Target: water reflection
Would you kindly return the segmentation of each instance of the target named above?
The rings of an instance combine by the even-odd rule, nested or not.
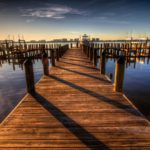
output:
[[[0,123],[6,115],[12,110],[24,95],[25,95],[26,91],[25,74],[23,68],[23,60],[11,59],[9,60],[0,60]],[[35,79],[36,82],[41,78],[42,74],[42,65],[41,60],[40,60],[36,59],[38,60],[33,60],[34,69]]]
[[[125,77],[124,80],[123,91],[136,107],[150,120],[150,80],[150,67],[149,60],[150,58],[142,57],[136,58],[138,57],[132,58],[134,57],[126,59]],[[117,59],[115,58],[107,58],[106,61],[106,73],[107,75],[112,77],[112,82],[114,82],[114,79],[115,67]],[[100,60],[98,60],[97,67],[98,69],[100,65]]]

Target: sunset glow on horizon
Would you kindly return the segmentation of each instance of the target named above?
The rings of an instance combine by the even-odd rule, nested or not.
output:
[[[7,38],[18,40],[18,35],[22,37],[23,34],[25,40],[48,40],[64,38],[70,39],[73,38],[80,38],[84,34],[90,35],[90,37],[98,38],[106,40],[113,40],[126,39],[130,37],[139,38],[148,37],[150,36],[150,32],[149,28],[150,24],[149,17],[150,12],[149,7],[150,1],[146,0],[142,1],[138,0],[129,1],[131,0],[106,0],[108,1],[100,0],[90,0],[86,1],[72,0],[42,0],[44,1],[34,0],[30,1],[26,0],[21,1],[17,0],[12,1],[6,0],[0,0],[0,11],[1,29],[0,40],[9,39]]]

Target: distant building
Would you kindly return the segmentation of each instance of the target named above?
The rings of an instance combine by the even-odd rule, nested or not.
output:
[[[46,43],[46,40],[40,40],[37,42],[42,43]]]
[[[77,42],[79,41],[79,38],[75,38],[74,41]]]
[[[65,37],[64,39],[63,37],[62,42],[67,42],[68,41]]]
[[[88,45],[89,45],[90,39],[88,35],[84,34],[82,37],[82,39],[81,39],[83,44]]]
[[[82,41],[84,42],[85,41],[89,41],[90,39],[88,35],[84,34],[82,37]]]
[[[99,42],[101,40],[98,38],[92,38],[92,42]]]
[[[28,42],[33,43],[39,42],[35,40],[31,40]]]

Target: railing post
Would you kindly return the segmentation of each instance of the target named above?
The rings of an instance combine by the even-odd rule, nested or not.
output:
[[[124,75],[125,69],[125,57],[124,56],[120,56],[118,60],[117,61],[115,72],[114,87],[115,91],[120,92],[122,92],[123,86]]]
[[[53,48],[51,51],[51,60],[52,66],[55,66],[55,56]]]
[[[42,56],[43,69],[44,75],[49,75],[49,64],[48,57],[47,53],[44,52]]]
[[[25,70],[26,84],[27,91],[28,93],[32,93],[35,92],[34,81],[34,80],[33,65],[31,60],[29,57],[24,63]]]
[[[105,74],[105,65],[106,67],[105,59],[105,55],[106,55],[104,51],[103,51],[101,56],[100,57],[100,74]]]

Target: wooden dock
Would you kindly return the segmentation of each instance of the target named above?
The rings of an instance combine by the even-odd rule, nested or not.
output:
[[[66,52],[62,58],[56,63],[56,66],[49,68],[50,76],[43,76],[40,81],[36,85],[36,92],[33,94],[27,94],[18,105],[2,123],[0,126],[0,150],[29,150],[27,149],[36,150],[52,149],[65,150],[82,150],[86,149],[95,150],[150,150],[150,126],[149,121],[120,93],[114,92],[112,83],[108,80],[106,76],[100,75],[100,71],[93,66],[86,56],[79,48],[72,48]]]

